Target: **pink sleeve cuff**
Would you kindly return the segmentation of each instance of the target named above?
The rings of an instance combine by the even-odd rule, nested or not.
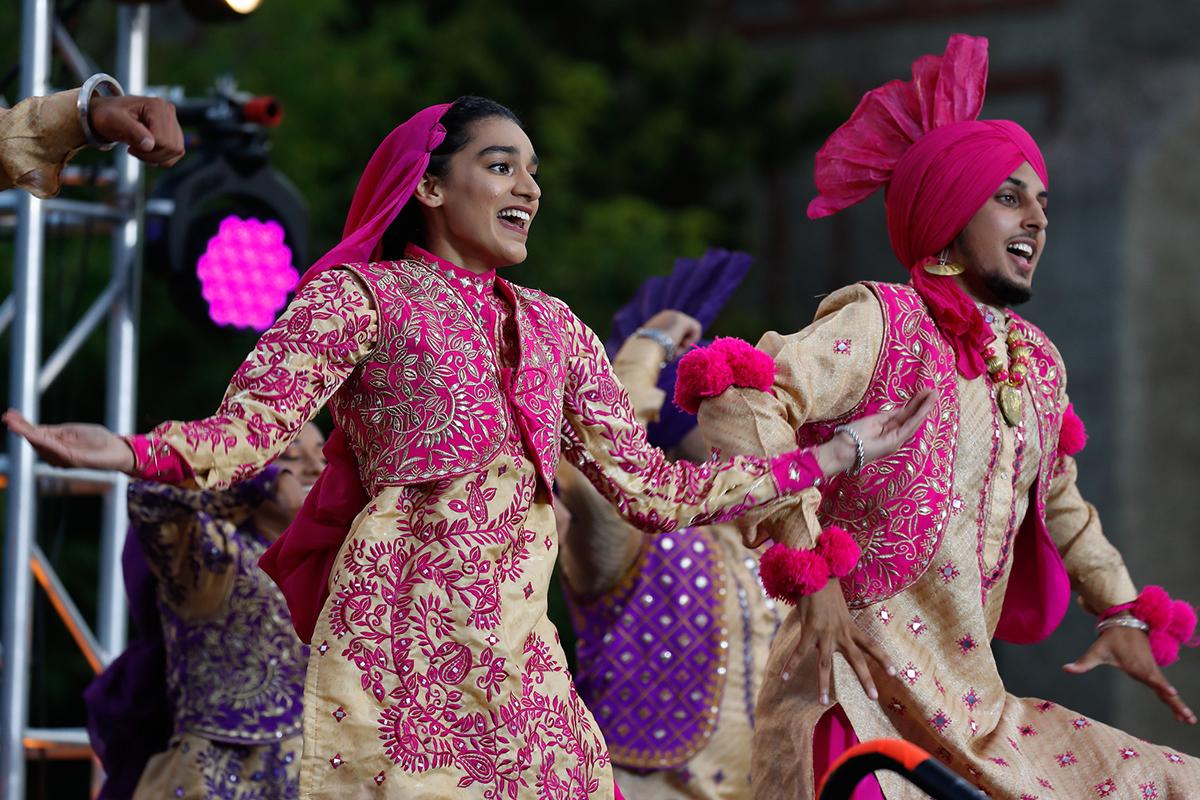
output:
[[[742,340],[730,337],[717,338],[709,347],[693,349],[679,361],[674,399],[677,406],[688,413],[696,414],[702,399],[718,396],[732,386],[769,391],[774,381],[774,361],[770,356]]]
[[[816,447],[810,447],[792,451],[773,458],[771,462],[772,471],[781,495],[790,495],[819,484],[824,475],[816,457]]]
[[[192,469],[174,448],[164,442],[157,441],[144,433],[123,437],[134,454],[134,475],[141,479],[176,485],[183,484],[193,476]]]

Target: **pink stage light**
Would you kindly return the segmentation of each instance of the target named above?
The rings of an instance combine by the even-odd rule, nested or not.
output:
[[[202,286],[202,295],[209,305],[209,317],[220,326],[230,325],[262,331],[268,328],[286,303],[288,293],[297,286],[299,274],[292,264],[292,251],[284,244],[285,233],[283,227],[273,219],[263,222],[255,218],[245,219],[231,214],[220,222],[218,233],[209,240],[204,254],[198,259],[196,272]]]

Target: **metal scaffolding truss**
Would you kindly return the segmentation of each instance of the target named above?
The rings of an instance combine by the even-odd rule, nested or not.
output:
[[[34,579],[39,583],[94,670],[100,671],[120,653],[126,642],[126,611],[120,561],[127,522],[124,475],[82,470],[61,470],[37,462],[31,446],[9,433],[7,457],[0,464],[8,476],[0,631],[3,641],[0,704],[0,798],[25,798],[25,762],[27,750],[66,756],[89,753],[84,729],[35,729],[28,726]],[[119,148],[115,153],[115,180],[112,204],[88,203],[57,199],[42,201],[24,193],[0,193],[0,201],[15,205],[18,219],[12,295],[0,304],[0,331],[11,325],[10,405],[35,422],[39,420],[39,400],[94,330],[107,321],[107,377],[104,424],[118,433],[132,433],[136,388],[137,302],[139,296],[144,208],[142,164]],[[37,504],[39,479],[50,475],[106,482],[99,543],[98,617],[94,631],[80,613],[37,544]],[[48,216],[59,218],[101,220],[112,227],[111,271],[109,283],[47,360],[41,359],[44,249]],[[53,0],[22,0],[21,97],[48,94],[52,50],[57,50],[72,73],[82,78],[94,70],[53,15]],[[145,93],[149,6],[121,4],[118,11],[116,74],[128,93]]]

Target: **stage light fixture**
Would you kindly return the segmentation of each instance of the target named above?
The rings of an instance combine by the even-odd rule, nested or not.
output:
[[[240,19],[255,11],[260,4],[260,0],[181,0],[184,7],[195,19],[207,22],[219,22]]]
[[[307,204],[289,180],[268,164],[265,134],[261,125],[246,122],[246,108],[254,106],[249,98],[220,97],[205,102],[177,102],[184,125],[198,124],[198,141],[190,150],[189,155],[156,185],[147,208],[146,263],[168,277],[171,294],[184,312],[198,322],[259,330],[267,329],[284,306],[299,277],[297,266],[307,263],[308,229]]]
[[[260,331],[268,328],[287,301],[287,296],[297,285],[299,274],[293,263],[291,250],[285,243],[284,227],[275,220],[261,221],[255,218],[244,219],[236,215],[229,215],[219,222],[218,232],[208,242],[205,251],[197,261],[196,272],[201,284],[201,293],[207,304],[210,319],[217,324],[252,328]]]

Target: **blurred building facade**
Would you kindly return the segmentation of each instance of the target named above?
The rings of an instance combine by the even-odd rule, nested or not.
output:
[[[913,57],[940,52],[951,32],[985,35],[990,39],[990,80],[983,117],[1016,119],[1042,144],[1050,170],[1049,244],[1035,281],[1036,297],[1020,312],[1042,326],[1061,349],[1068,367],[1070,396],[1089,428],[1090,443],[1080,458],[1082,492],[1098,507],[1109,538],[1121,549],[1137,584],[1160,583],[1176,596],[1200,602],[1200,416],[1191,410],[1200,396],[1200,376],[1190,355],[1200,302],[1200,6],[1192,0],[1164,0],[1136,5],[1108,0],[727,0],[720,21],[767,54],[795,64],[799,103],[811,105],[842,91],[852,104],[862,92],[893,78],[907,78]],[[814,145],[756,187],[758,210],[749,240],[756,243],[762,266],[743,298],[766,311],[776,327],[792,331],[809,322],[820,295],[858,279],[901,280],[905,274],[889,250],[881,196],[819,223],[803,215],[811,196]],[[1158,742],[1200,753],[1200,731],[1179,725],[1149,690],[1107,668],[1079,678],[1060,672],[1061,665],[1081,655],[1094,638],[1091,617],[1073,606],[1063,627],[1048,641],[1033,647],[996,646],[1010,691],[1054,700]],[[1200,708],[1200,654],[1188,651],[1168,675],[1190,704]]]

